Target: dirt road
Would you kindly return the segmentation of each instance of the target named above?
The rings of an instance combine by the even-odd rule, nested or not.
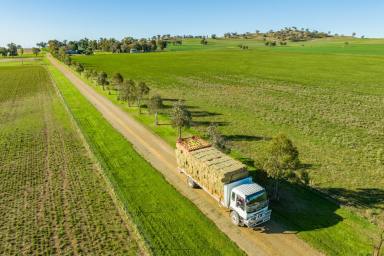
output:
[[[173,185],[178,191],[190,200],[225,233],[242,249],[249,255],[290,255],[294,256],[303,255],[322,255],[291,233],[284,233],[282,228],[279,224],[272,221],[268,223],[264,230],[255,230],[237,227],[232,224],[227,210],[219,207],[218,203],[203,191],[190,189],[186,184],[186,178],[177,172],[177,168],[174,150],[168,144],[110,101],[106,98],[96,92],[89,86],[80,79],[67,67],[51,57],[47,56],[51,63],[63,73],[78,89],[103,115],[121,134],[134,145],[135,149],[153,165],[158,170],[162,173],[169,183]]]

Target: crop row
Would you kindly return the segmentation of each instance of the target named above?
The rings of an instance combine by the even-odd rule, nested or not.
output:
[[[0,83],[5,86],[0,88],[1,95],[0,136],[0,216],[0,255],[51,255],[55,254],[68,255],[78,254],[97,255],[136,255],[138,247],[117,210],[107,191],[106,185],[99,171],[89,157],[50,81],[47,71],[43,68],[34,66],[26,68],[16,67],[6,70],[0,69]]]

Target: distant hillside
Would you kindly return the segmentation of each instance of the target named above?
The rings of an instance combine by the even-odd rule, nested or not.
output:
[[[247,39],[254,38],[260,39],[265,41],[269,40],[286,41],[290,41],[294,42],[305,41],[318,38],[323,38],[337,36],[337,34],[333,35],[329,32],[326,33],[315,30],[304,29],[304,28],[299,29],[296,27],[286,27],[286,28],[276,31],[271,30],[267,32],[263,32],[257,31],[254,33],[247,32],[242,34],[234,33],[225,33],[223,38],[243,38]]]

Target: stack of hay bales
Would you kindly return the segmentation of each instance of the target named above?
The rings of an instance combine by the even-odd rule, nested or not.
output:
[[[210,145],[210,144],[198,137],[191,137],[189,138],[179,139],[176,145],[176,154],[178,166],[194,179],[210,193],[219,200],[222,200],[224,196],[224,184],[226,184],[248,177],[249,175],[244,164],[224,154]]]

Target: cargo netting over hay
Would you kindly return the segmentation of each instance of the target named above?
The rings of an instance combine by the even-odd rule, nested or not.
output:
[[[178,166],[183,169],[183,171],[197,181],[198,183],[218,200],[222,200],[224,196],[224,184],[225,184],[248,177],[248,172],[245,165],[221,152],[213,147],[207,142],[198,137],[187,138],[179,139],[176,144],[176,154]]]

